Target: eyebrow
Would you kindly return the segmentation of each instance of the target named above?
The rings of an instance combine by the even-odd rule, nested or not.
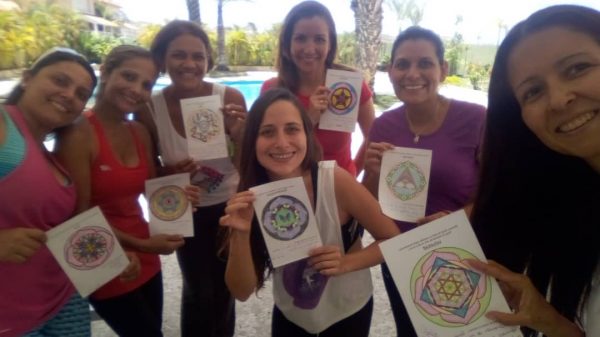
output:
[[[560,68],[566,63],[573,59],[587,54],[587,52],[576,52],[578,53],[571,54],[564,57],[560,59],[554,64],[554,68]],[[515,88],[515,90],[517,90],[522,86],[535,79],[535,76],[530,76],[519,83]]]

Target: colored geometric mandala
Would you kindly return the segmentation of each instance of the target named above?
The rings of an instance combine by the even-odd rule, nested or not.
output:
[[[201,108],[200,111],[190,115],[188,120],[188,124],[190,128],[189,133],[191,137],[205,143],[209,142],[213,137],[219,133],[220,129],[220,122],[219,124],[220,115],[216,113],[211,110],[205,108]]]
[[[414,268],[411,277],[411,296],[419,312],[428,320],[435,324],[446,327],[457,327],[471,324],[484,314],[491,301],[491,279],[471,269],[463,260],[468,259],[477,259],[474,255],[462,249],[450,247],[445,247],[434,250],[421,258]]]
[[[402,201],[406,201],[414,198],[423,190],[427,183],[424,175],[418,166],[409,161],[404,161],[392,168],[387,175],[385,179],[387,185],[393,194]]]
[[[307,208],[297,199],[291,196],[283,195],[275,198],[269,201],[263,210],[262,216],[263,222],[262,224],[267,233],[272,237],[279,240],[291,240],[301,235],[307,227],[309,218]]]
[[[72,234],[66,242],[64,250],[65,261],[72,267],[79,270],[88,270],[96,268],[105,262],[112,253],[115,241],[114,236],[108,231],[102,227],[92,226],[81,229]]]
[[[188,201],[185,192],[181,187],[174,185],[167,185],[169,186],[164,186],[158,189],[150,196],[149,205],[150,210],[155,217],[164,221],[172,221],[178,219],[186,212],[188,205]]]
[[[355,90],[353,86],[346,82],[339,82],[334,84],[330,87],[329,106],[332,112],[337,115],[344,115],[352,111],[356,105],[357,101],[357,95]]]

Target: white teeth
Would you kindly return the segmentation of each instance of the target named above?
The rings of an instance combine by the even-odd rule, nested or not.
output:
[[[569,132],[581,127],[594,118],[595,115],[598,114],[599,110],[595,110],[581,115],[570,121],[559,126],[558,130],[564,133]]]
[[[290,158],[293,154],[294,153],[285,153],[281,154],[271,154],[272,157],[276,159],[286,159]]]
[[[415,90],[419,89],[424,88],[424,85],[405,85],[404,88],[410,90]]]
[[[67,108],[61,104],[57,102],[53,101],[51,101],[52,106],[53,105],[62,112],[67,112]]]

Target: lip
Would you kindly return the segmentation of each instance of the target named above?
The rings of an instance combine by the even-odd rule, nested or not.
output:
[[[590,122],[597,117],[600,112],[600,108],[583,113],[579,114],[573,118],[567,121],[562,123],[554,129],[558,133],[565,134],[574,132],[580,129],[585,126]]]

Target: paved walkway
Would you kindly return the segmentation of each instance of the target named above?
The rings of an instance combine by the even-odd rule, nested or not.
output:
[[[273,304],[270,281],[268,282],[265,289],[261,290],[257,296],[253,295],[247,302],[237,302],[236,309],[237,316],[235,333],[235,337],[270,337],[270,331],[271,313]],[[163,331],[165,337],[180,337],[179,321],[181,286],[181,279],[178,265],[175,255],[173,254],[162,258],[164,285],[164,297]],[[395,328],[386,292],[383,283],[379,266],[371,268],[374,290],[374,309],[370,337],[386,337],[395,335]],[[112,337],[117,336],[112,331],[102,320],[92,322],[92,337]],[[369,244],[373,239],[365,232],[364,245]]]

